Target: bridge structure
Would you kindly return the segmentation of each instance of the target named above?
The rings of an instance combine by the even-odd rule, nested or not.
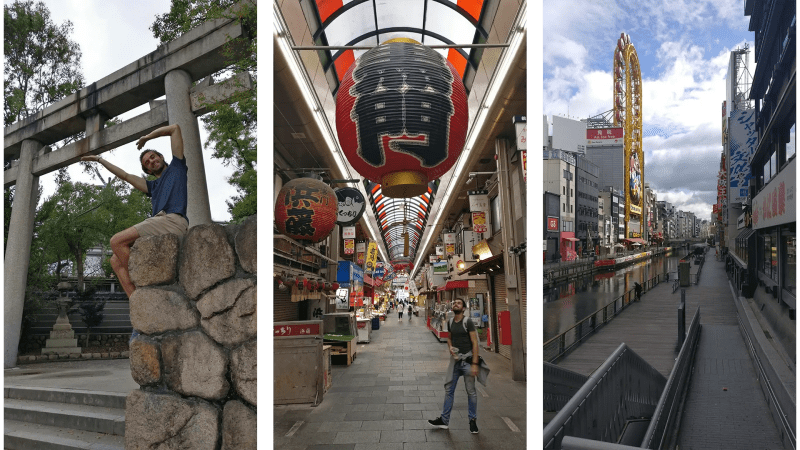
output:
[[[208,112],[210,105],[227,100],[238,92],[252,88],[252,81],[247,73],[236,75],[216,84],[211,76],[231,65],[230,55],[226,53],[226,44],[233,39],[242,38],[249,39],[253,32],[233,13],[230,17],[207,21],[174,40],[34,114],[4,128],[4,187],[15,186],[4,265],[4,368],[15,367],[30,256],[39,177],[75,163],[87,155],[97,155],[135,141],[140,137],[164,125],[177,124],[181,127],[185,158],[188,168],[188,196],[187,214],[190,226],[212,223],[199,130],[198,116]],[[113,126],[103,127],[107,120],[149,103],[150,110]],[[51,146],[81,132],[85,133],[83,138],[52,151]],[[241,8],[255,6],[257,0],[244,0],[231,8],[230,12],[236,13]]]

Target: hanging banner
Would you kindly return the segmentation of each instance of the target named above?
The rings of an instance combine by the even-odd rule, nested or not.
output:
[[[488,231],[488,228],[486,222],[486,212],[472,212],[473,231],[477,233],[484,233]]]
[[[378,251],[376,242],[371,241],[367,247],[367,251],[365,265],[365,272],[369,273],[373,273],[375,269],[375,265],[377,261],[377,255]]]
[[[730,141],[729,148],[729,174],[728,178],[730,187],[728,191],[731,203],[743,203],[747,200],[751,176],[750,165],[758,138],[755,126],[755,115],[753,109],[732,111],[729,126]]]
[[[456,237],[455,233],[443,233],[443,240],[445,247],[445,255],[450,256],[455,254],[455,245]]]
[[[444,256],[444,247],[441,245],[437,245],[436,248],[436,255],[439,256]]]
[[[356,227],[354,226],[347,226],[342,228],[342,235],[343,239],[355,239],[356,235]]]
[[[346,255],[350,255],[354,254],[355,247],[355,243],[354,239],[345,239],[344,242],[344,254]]]
[[[516,139],[517,145],[517,150],[527,150],[527,131],[526,116],[513,116],[512,121],[515,126]]]
[[[527,179],[526,174],[527,176],[526,155],[527,151],[523,151],[522,154],[522,161],[523,173],[524,183],[527,183]]]
[[[337,216],[336,223],[340,225],[351,225],[358,221],[365,211],[366,202],[362,194],[358,189],[350,187],[339,188],[334,190],[338,203]]]
[[[430,263],[434,263],[438,261],[438,257],[435,255],[430,255],[429,257],[429,261]]]

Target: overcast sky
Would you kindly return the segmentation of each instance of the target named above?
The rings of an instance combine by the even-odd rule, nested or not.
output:
[[[658,200],[667,200],[680,209],[694,212],[700,219],[709,219],[716,199],[716,181],[721,151],[721,106],[725,98],[725,81],[730,52],[746,43],[752,48],[754,37],[748,30],[749,17],[744,16],[742,1],[643,0],[610,2],[545,0],[543,6],[543,76],[543,115],[583,119],[612,109],[612,88],[613,50],[621,32],[628,33],[639,58],[643,81],[643,143],[645,154],[645,181],[657,192]],[[750,72],[755,71],[750,51]]]
[[[110,1],[106,0],[43,0],[50,10],[52,21],[59,25],[70,19],[73,25],[73,33],[70,38],[79,44],[82,53],[81,64],[85,82],[90,84],[157,49],[158,43],[149,28],[157,15],[169,11],[170,2],[165,0]],[[210,157],[212,150],[203,149],[212,220],[228,222],[231,218],[225,201],[237,193],[226,180],[233,171],[218,160]],[[139,152],[133,142],[103,154],[104,158],[127,171],[139,175],[143,174],[138,159]],[[99,184],[97,180],[84,173],[77,163],[68,169],[73,180]],[[55,190],[54,172],[39,178],[44,191],[43,199],[52,195]],[[170,155],[169,138],[161,138],[148,142],[147,147],[153,148],[166,155]],[[119,117],[124,120],[145,112],[150,108],[146,104]],[[205,145],[207,135],[200,121],[201,142]],[[100,166],[101,173],[105,179],[113,175]],[[11,0],[4,0],[5,5],[13,4]]]

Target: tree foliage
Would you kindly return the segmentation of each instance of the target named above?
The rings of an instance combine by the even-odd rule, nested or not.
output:
[[[57,281],[62,271],[71,264],[74,264],[78,279],[78,286],[82,286],[85,271],[84,264],[87,250],[98,245],[105,245],[113,234],[144,220],[148,215],[151,207],[149,199],[143,194],[116,178],[104,187],[78,182],[72,182],[66,172],[62,169],[57,176],[58,190],[43,202],[36,215],[36,225],[31,253],[40,252],[41,256],[38,260],[42,271],[54,273]],[[99,265],[97,276],[105,275]]]
[[[210,112],[201,118],[209,135],[205,148],[213,150],[212,157],[221,159],[226,166],[233,166],[234,172],[228,180],[237,190],[237,195],[226,202],[235,223],[256,213],[257,159],[257,121],[256,6],[255,2],[227,0],[172,0],[170,11],[158,16],[150,28],[156,38],[165,44],[206,21],[219,18],[235,18],[242,21],[247,37],[230,40],[223,51],[230,65],[224,72],[224,76],[248,72],[253,80],[253,89],[237,95],[226,103],[213,105]],[[215,79],[223,75],[215,73]],[[236,3],[237,7],[231,8]]]
[[[41,110],[45,107],[81,88],[84,82],[80,67],[81,52],[78,44],[69,39],[73,26],[69,20],[58,26],[52,20],[49,11],[43,2],[23,1],[17,0],[10,5],[4,5],[4,122],[6,126]]]

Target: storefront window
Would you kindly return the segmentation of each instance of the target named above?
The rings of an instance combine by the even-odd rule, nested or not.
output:
[[[772,231],[772,232],[763,236],[763,247],[762,247],[764,259],[762,269],[765,275],[777,282],[777,231]]]
[[[784,289],[796,296],[796,239],[794,225],[784,233],[782,245],[785,256],[784,272]]]
[[[499,194],[490,200],[491,217],[492,223],[492,233],[494,234],[500,231],[502,227],[501,213],[500,208],[501,207]]]
[[[787,161],[794,156],[796,151],[795,128],[795,124],[793,124],[790,130],[789,136],[790,140],[786,145],[786,159]]]

